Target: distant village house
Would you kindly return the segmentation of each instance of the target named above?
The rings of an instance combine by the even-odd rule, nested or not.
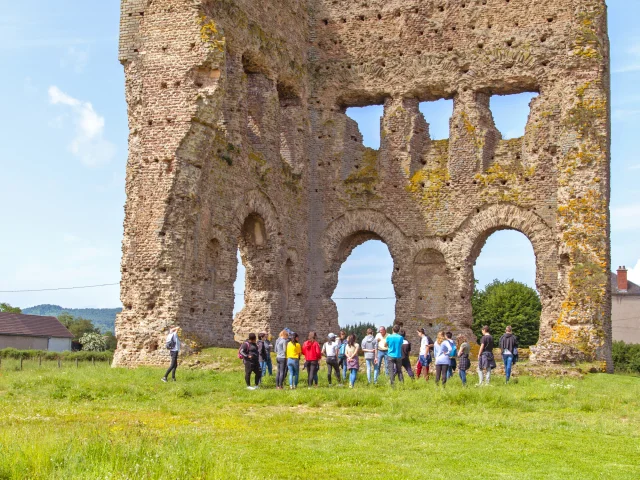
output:
[[[625,266],[618,267],[617,273],[612,273],[612,332],[614,341],[623,341],[626,343],[640,343],[640,286],[628,280],[627,275],[627,270]]]
[[[32,349],[37,350],[45,350],[57,352],[71,350],[73,334],[55,317],[18,314],[0,312],[0,349],[11,348],[22,350]]]

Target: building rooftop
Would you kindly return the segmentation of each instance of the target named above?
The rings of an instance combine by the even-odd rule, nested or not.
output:
[[[611,281],[612,295],[638,296],[640,296],[640,286],[628,280],[628,287],[626,292],[618,290],[617,274],[612,272],[611,275]]]
[[[43,337],[70,338],[74,336],[56,317],[50,316],[40,316],[0,312],[0,335],[17,335]]]

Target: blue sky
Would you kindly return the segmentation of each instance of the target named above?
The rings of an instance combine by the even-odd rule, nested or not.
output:
[[[0,238],[0,290],[37,289],[118,282],[124,201],[124,184],[128,136],[123,71],[117,60],[119,1],[90,2],[75,0],[5,2],[0,13],[0,59],[4,73],[0,78],[0,91],[4,92],[0,120],[0,207],[3,234]],[[609,0],[612,69],[613,156],[612,161],[612,250],[614,267],[623,264],[633,268],[629,276],[640,283],[640,250],[637,239],[640,234],[640,157],[636,154],[640,111],[640,29],[640,2]],[[340,281],[333,297],[393,297],[390,256],[384,243],[370,241],[356,249],[340,270]],[[535,268],[532,248],[526,237],[516,232],[499,232],[489,238],[474,271],[482,286],[496,278],[515,278],[533,286]],[[0,293],[0,300],[23,307],[52,302],[67,307],[111,307],[120,305],[118,286],[50,292]],[[365,301],[337,300],[341,324],[369,320],[384,324],[393,318],[394,300]],[[509,138],[524,128],[528,99],[499,98],[491,103],[498,128]],[[423,107],[433,138],[446,138],[451,102],[441,101]],[[375,144],[381,109],[360,112],[359,124],[368,142]],[[235,291],[243,292],[242,270]]]

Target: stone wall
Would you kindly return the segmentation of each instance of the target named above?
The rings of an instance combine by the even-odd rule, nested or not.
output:
[[[142,364],[163,361],[162,339],[168,325],[178,324],[192,346],[232,345],[249,332],[264,329],[277,333],[283,326],[323,334],[337,329],[337,310],[332,298],[340,266],[355,247],[371,238],[385,241],[393,258],[396,317],[409,330],[435,320],[470,336],[473,265],[488,236],[499,229],[517,229],[531,240],[536,256],[536,281],[543,305],[540,341],[532,357],[538,362],[596,358],[610,362],[609,200],[609,60],[605,6],[603,0],[367,0],[279,0],[123,1],[121,60],[125,66],[131,131],[122,273],[122,298],[125,309],[116,322],[119,345],[114,364]],[[503,140],[490,111],[490,96],[537,91],[523,138]],[[384,104],[380,150],[365,149],[356,123],[345,115],[346,107]],[[442,98],[454,99],[449,139],[432,141],[418,103]],[[237,247],[247,271],[244,309],[232,319]]]

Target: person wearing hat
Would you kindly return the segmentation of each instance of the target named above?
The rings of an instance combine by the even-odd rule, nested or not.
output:
[[[180,340],[178,335],[179,327],[175,326],[171,327],[169,333],[166,338],[166,346],[170,353],[171,361],[170,366],[165,374],[161,380],[166,383],[168,381],[168,377],[171,372],[172,376],[172,380],[176,381],[175,376],[178,364],[178,357],[180,350],[181,345]]]
[[[332,370],[335,370],[336,376],[338,380],[339,384],[341,384],[340,370],[338,360],[338,356],[340,345],[340,343],[334,333],[328,333],[328,341],[323,344],[322,351],[322,355],[326,356],[326,361],[328,372],[327,376],[329,385],[332,385]]]
[[[376,342],[375,355],[374,359],[375,363],[374,376],[374,384],[377,384],[378,376],[379,378],[380,369],[383,359],[385,362],[386,369],[389,376],[389,364],[388,355],[387,334],[385,326],[381,326],[378,331],[378,333],[375,338]]]

